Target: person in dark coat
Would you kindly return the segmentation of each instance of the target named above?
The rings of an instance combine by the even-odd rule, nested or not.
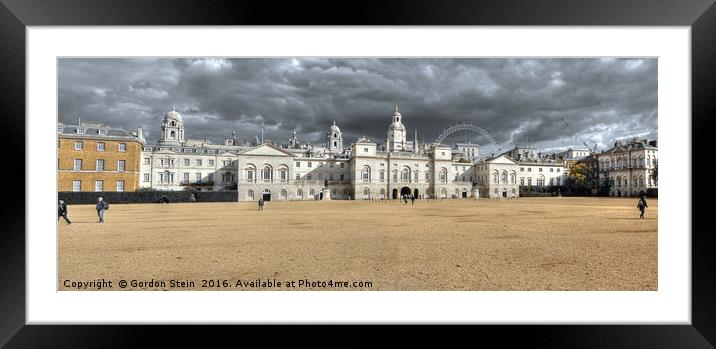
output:
[[[264,208],[264,199],[262,198],[261,197],[258,201],[258,210],[262,211]]]
[[[413,197],[412,195],[410,199],[411,199],[411,205],[414,205],[415,199],[414,195]]]
[[[99,219],[99,223],[103,223],[104,221],[104,213],[109,207],[108,202],[104,201],[103,197],[98,197],[96,207]]]
[[[645,209],[648,207],[646,200],[644,196],[642,196],[639,201],[637,205],[637,207],[640,211],[640,218],[644,218]]]
[[[68,217],[67,214],[68,214],[66,202],[65,204],[64,200],[60,199],[58,203],[58,222],[60,217],[64,218],[64,220],[68,223],[66,224],[71,224],[71,222]]]

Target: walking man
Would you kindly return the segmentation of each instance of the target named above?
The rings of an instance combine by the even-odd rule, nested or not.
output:
[[[71,222],[68,217],[67,214],[67,206],[64,201],[65,200],[60,199],[58,203],[58,222],[60,217],[64,218],[68,225],[72,223]]]
[[[644,216],[645,210],[648,206],[645,199],[645,196],[642,196],[639,201],[637,205],[637,207],[640,211],[640,218],[644,219]]]
[[[104,213],[109,207],[108,203],[100,196],[97,200],[96,208],[98,215],[99,219],[99,223],[103,223],[104,221]]]
[[[261,211],[264,209],[264,199],[262,198],[260,198],[258,202],[258,210]]]
[[[411,205],[414,205],[415,199],[415,197],[413,196],[411,196]]]

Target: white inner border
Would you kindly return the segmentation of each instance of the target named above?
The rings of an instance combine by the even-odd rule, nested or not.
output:
[[[365,27],[272,27],[27,27],[27,156],[26,160],[27,324],[71,323],[337,323],[417,323],[434,322],[457,323],[529,324],[596,323],[691,324],[691,267],[691,151],[690,147],[691,107],[690,27]],[[643,56],[658,57],[658,98],[661,196],[658,241],[658,291],[644,292],[363,292],[293,292],[289,291],[223,292],[195,291],[165,292],[57,292],[56,224],[55,213],[56,185],[56,153],[57,56],[289,56],[493,57],[516,56],[564,57]]]

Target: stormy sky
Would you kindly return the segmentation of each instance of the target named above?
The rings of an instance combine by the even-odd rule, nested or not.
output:
[[[59,122],[76,125],[78,118],[131,130],[141,127],[150,144],[157,140],[163,115],[174,106],[183,116],[187,138],[198,139],[211,138],[216,144],[230,136],[233,129],[241,140],[252,140],[259,133],[262,119],[265,126],[265,139],[285,144],[294,128],[302,142],[323,144],[326,129],[335,121],[342,130],[346,147],[363,134],[380,143],[384,141],[394,108],[398,104],[411,140],[417,128],[419,141],[432,141],[448,125],[463,121],[476,123],[488,131],[499,143],[502,150],[518,145],[530,144],[545,150],[581,145],[580,138],[603,149],[618,139],[637,136],[657,140],[657,60],[653,58],[628,59],[624,58],[456,58],[196,58],[61,58],[58,62]],[[457,132],[447,139],[446,143],[469,141],[486,146],[485,151],[493,149],[485,137],[477,133]]]

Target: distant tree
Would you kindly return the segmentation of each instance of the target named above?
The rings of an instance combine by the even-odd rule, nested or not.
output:
[[[658,185],[658,162],[655,158],[654,163],[654,167],[650,174],[651,179],[654,181],[655,185]]]

